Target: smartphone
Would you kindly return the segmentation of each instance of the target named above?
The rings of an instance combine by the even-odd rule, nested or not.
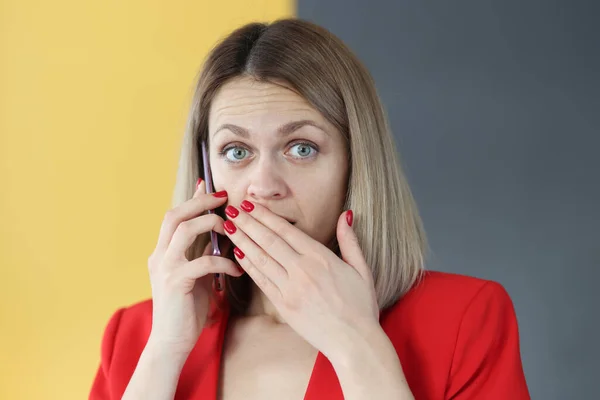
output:
[[[207,146],[206,141],[203,140],[201,144],[202,149],[203,169],[204,179],[206,183],[206,193],[213,193],[214,191],[212,177],[209,160]],[[212,246],[212,256],[222,256],[221,251],[219,247],[218,240],[217,232],[211,230],[210,234]],[[224,287],[224,278],[221,273],[214,273],[214,288],[218,291],[222,291]],[[209,214],[213,214],[216,212],[213,210],[208,210],[207,213]]]

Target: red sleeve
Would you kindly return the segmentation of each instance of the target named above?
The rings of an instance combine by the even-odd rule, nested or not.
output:
[[[449,400],[485,399],[490,400],[529,400],[530,398],[523,371],[520,354],[518,326],[512,301],[503,287],[496,282],[487,282],[472,299],[463,316],[457,338],[445,398]]]
[[[101,361],[94,380],[89,397],[90,400],[108,400],[112,399],[111,395],[109,375],[111,364],[114,345],[115,340],[122,315],[125,309],[123,308],[115,312],[110,319],[105,329],[101,346]]]

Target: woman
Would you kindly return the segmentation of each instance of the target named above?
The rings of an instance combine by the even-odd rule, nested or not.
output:
[[[517,324],[511,300],[499,283],[439,272],[423,272],[425,237],[417,210],[402,172],[384,113],[369,73],[340,40],[322,28],[301,20],[287,19],[269,25],[249,24],[232,33],[210,53],[198,81],[181,154],[173,209],[166,213],[149,266],[153,299],[117,311],[108,324],[103,338],[101,363],[89,398],[98,399],[518,399],[529,399],[520,359]],[[216,192],[207,194],[203,174],[201,144],[206,142]],[[211,256],[210,230],[218,232],[224,256]],[[212,284],[216,273],[226,274],[222,292]]]

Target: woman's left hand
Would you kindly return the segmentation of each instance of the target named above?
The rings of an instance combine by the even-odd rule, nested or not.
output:
[[[271,301],[286,323],[308,342],[330,359],[345,351],[343,347],[359,335],[366,335],[379,327],[379,313],[371,270],[367,264],[352,227],[352,211],[343,212],[338,219],[336,234],[343,260],[325,246],[282,218],[263,206],[244,201],[239,209],[230,206],[225,210],[229,218],[224,225],[227,235],[237,248],[234,252],[239,263],[263,292]]]

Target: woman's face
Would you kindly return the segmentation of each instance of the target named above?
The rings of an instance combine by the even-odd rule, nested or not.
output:
[[[330,123],[303,98],[292,91],[274,84],[258,82],[248,77],[233,79],[221,87],[213,100],[209,115],[210,159],[215,190],[227,190],[229,203],[239,209],[239,205],[244,199],[263,205],[274,213],[294,222],[295,226],[323,244],[329,244],[335,235],[337,221],[343,207],[347,187],[348,155],[344,138]]]

